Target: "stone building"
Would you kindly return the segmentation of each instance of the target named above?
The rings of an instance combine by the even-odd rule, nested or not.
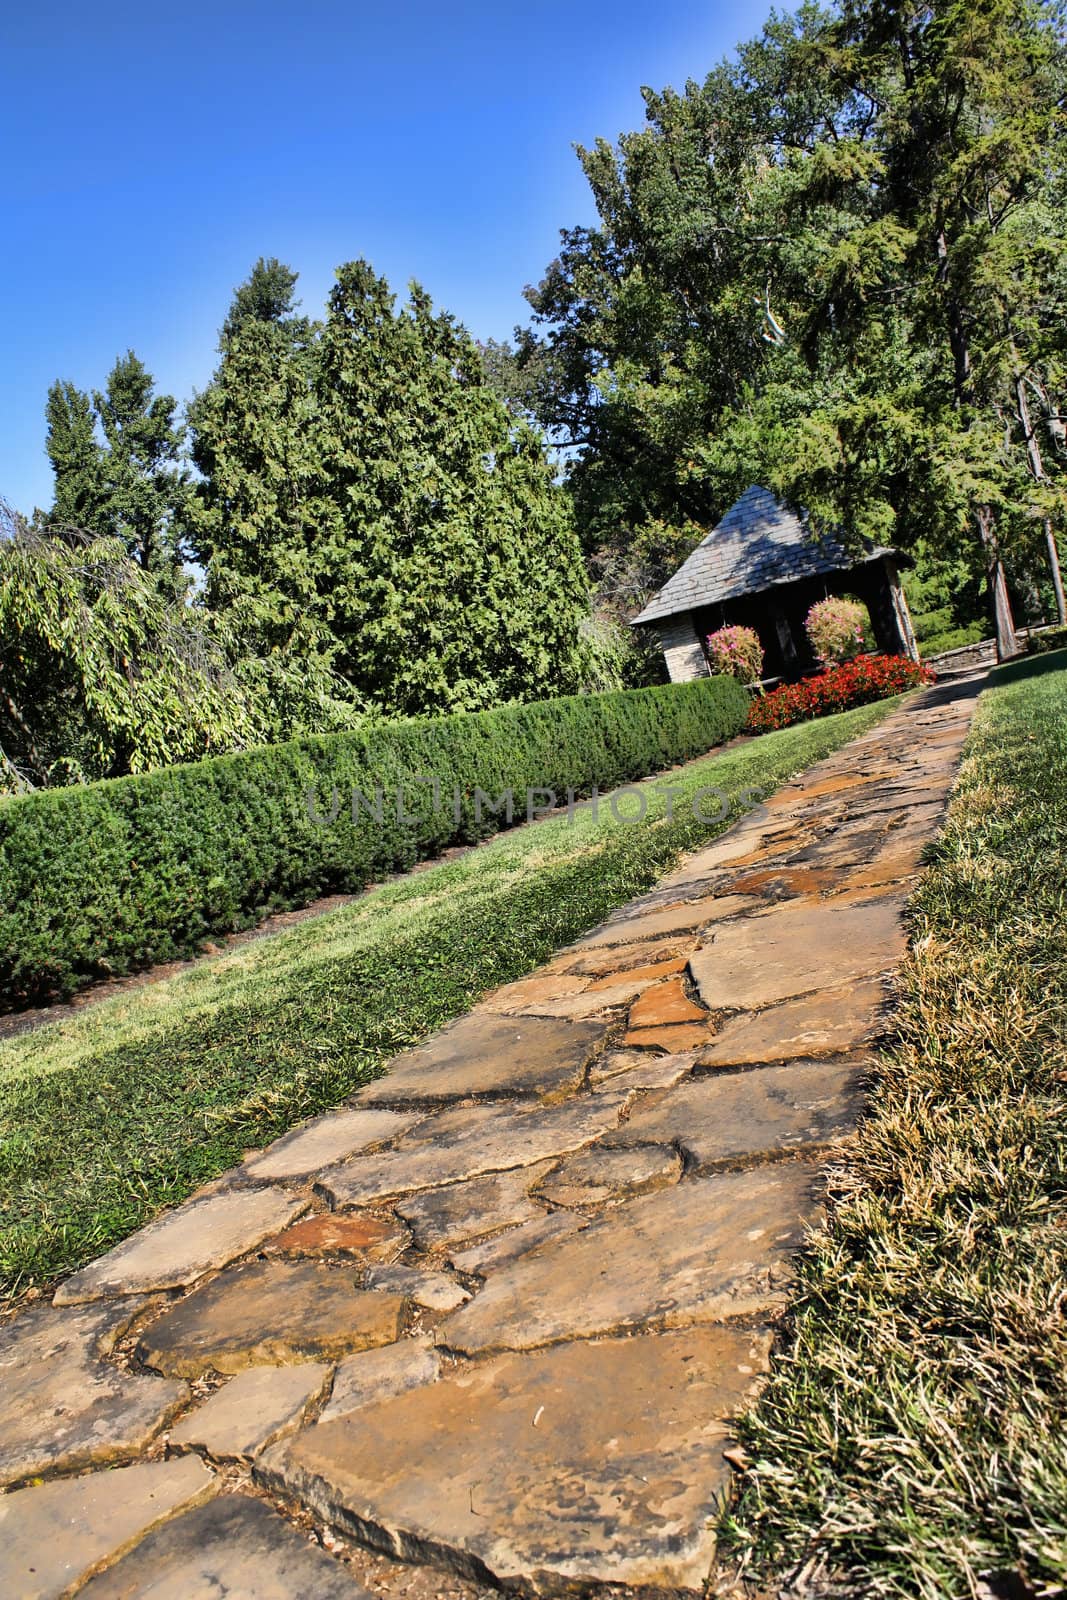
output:
[[[811,605],[828,596],[849,596],[865,604],[879,651],[919,657],[897,569],[900,559],[891,547],[849,553],[833,539],[816,540],[801,518],[763,488],[750,487],[630,625],[652,632],[663,651],[671,681],[686,681],[710,673],[704,645],[707,635],[724,625],[742,624],[756,629],[764,650],[766,677],[796,678],[817,665],[803,626]]]

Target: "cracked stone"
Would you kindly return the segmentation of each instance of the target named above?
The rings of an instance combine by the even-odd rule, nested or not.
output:
[[[508,1265],[542,1245],[578,1232],[587,1225],[584,1219],[569,1212],[561,1211],[548,1214],[541,1214],[535,1220],[496,1236],[460,1253],[453,1253],[450,1258],[452,1264],[457,1270],[475,1275],[482,1276]]]
[[[357,1204],[499,1171],[536,1164],[550,1156],[560,1156],[589,1143],[615,1125],[628,1096],[621,1092],[605,1091],[595,1096],[574,1099],[554,1107],[471,1106],[428,1121],[390,1152],[359,1158],[325,1175],[318,1186],[338,1206]]]
[[[179,1423],[170,1433],[170,1446],[184,1445],[200,1449],[216,1460],[253,1460],[263,1449],[300,1425],[312,1404],[324,1393],[332,1368],[316,1362],[284,1367],[255,1367],[240,1372]]]
[[[817,1211],[811,1192],[816,1169],[805,1162],[791,1160],[752,1170],[690,1181],[635,1199],[604,1214],[581,1233],[538,1249],[492,1275],[479,1295],[444,1322],[439,1334],[448,1347],[471,1354],[497,1349],[520,1349],[655,1324],[674,1327],[758,1314],[784,1301],[791,1276],[790,1257]]]
[[[768,1334],[722,1328],[568,1344],[533,1354],[511,1354],[452,1372],[433,1385],[362,1409],[355,1427],[348,1418],[318,1425],[260,1459],[257,1477],[310,1505],[323,1517],[354,1532],[369,1528],[400,1557],[416,1561],[432,1551],[453,1570],[477,1578],[487,1569],[497,1583],[522,1582],[536,1593],[558,1593],[588,1583],[642,1586],[665,1592],[701,1591],[714,1551],[714,1520],[731,1476],[722,1453],[730,1438],[727,1417],[743,1408],[769,1351]]]
[[[102,1562],[121,1553],[147,1529],[180,1508],[211,1492],[215,1479],[195,1456],[179,1460],[130,1465],[76,1478],[59,1479],[0,1497],[0,1592],[12,1600],[57,1600]]]
[[[417,1247],[423,1250],[475,1241],[488,1234],[539,1217],[543,1212],[529,1199],[529,1190],[550,1170],[551,1161],[532,1167],[528,1166],[425,1191],[398,1202],[395,1210],[411,1225]]]
[[[412,1127],[419,1118],[419,1113],[405,1115],[388,1110],[354,1109],[321,1116],[278,1139],[262,1153],[246,1161],[243,1170],[253,1177],[274,1179],[299,1178],[353,1155],[366,1148],[387,1142]]]
[[[224,1494],[158,1528],[106,1572],[92,1579],[80,1593],[92,1600],[220,1600],[225,1595],[237,1600],[372,1600],[342,1564],[261,1501],[245,1495]]]
[[[619,974],[620,981],[610,986],[598,989],[589,989],[582,993],[564,997],[554,1001],[545,1001],[530,1005],[523,1010],[522,1015],[561,1018],[587,1018],[599,1016],[628,1004],[645,987],[642,982],[623,981]]]
[[[709,922],[726,918],[738,911],[746,909],[751,903],[745,896],[727,896],[694,902],[687,901],[673,907],[606,923],[594,933],[580,941],[580,947],[588,949],[606,945],[621,944],[665,934],[699,929]]]
[[[352,1351],[391,1342],[399,1336],[404,1302],[399,1295],[360,1290],[355,1273],[313,1261],[252,1261],[227,1270],[169,1310],[141,1335],[137,1353],[148,1365],[166,1373],[195,1376],[210,1368],[230,1374],[251,1366],[294,1363],[307,1358],[332,1359]]]
[[[109,1309],[59,1311],[42,1305],[23,1312],[0,1329],[0,1483],[23,1481],[47,1469],[69,1470],[108,1462],[146,1447],[180,1407],[188,1392],[185,1384],[123,1371],[99,1359],[110,1349],[129,1316]]]
[[[401,1295],[425,1309],[439,1311],[452,1311],[470,1299],[470,1293],[445,1273],[418,1269],[401,1265],[374,1267],[368,1274],[367,1287],[391,1291]]]
[[[622,1128],[608,1137],[610,1143],[621,1147],[653,1141],[674,1142],[685,1151],[689,1171],[701,1171],[725,1160],[821,1145],[854,1127],[862,1111],[862,1068],[855,1060],[834,1060],[760,1067],[747,1072],[694,1077],[648,1109],[637,1109]]]
[[[677,975],[646,990],[633,1004],[629,1018],[630,1029],[692,1023],[703,1024],[707,1022],[707,1013],[687,996],[682,975]]]
[[[430,1338],[425,1335],[401,1340],[381,1349],[363,1352],[346,1359],[337,1368],[330,1400],[320,1416],[320,1423],[328,1422],[386,1398],[435,1382],[441,1373],[441,1356]]]
[[[689,1075],[701,1054],[697,1051],[689,1051],[663,1056],[653,1056],[642,1050],[621,1050],[601,1057],[592,1075],[592,1084],[614,1083],[616,1088],[623,1087],[629,1090],[661,1088],[669,1088]]]
[[[753,1008],[884,971],[898,963],[905,945],[899,896],[864,904],[835,907],[833,902],[790,902],[777,909],[732,924],[690,957],[690,970],[708,1009]]]
[[[561,970],[578,974],[603,978],[606,984],[613,983],[623,974],[633,969],[641,969],[678,959],[684,967],[686,958],[684,950],[690,941],[679,936],[674,938],[642,939],[628,944],[588,949],[574,946],[555,959]]]
[[[682,1163],[676,1150],[646,1142],[633,1148],[610,1148],[599,1145],[566,1159],[540,1187],[540,1194],[552,1204],[563,1206],[593,1206],[612,1200],[617,1202],[677,1182],[681,1175]]]
[[[770,868],[745,874],[734,880],[731,886],[735,892],[744,893],[768,899],[777,899],[816,895],[832,888],[840,882],[840,873],[832,868],[819,869],[782,865],[777,868]]]
[[[623,1045],[643,1049],[660,1049],[672,1055],[698,1049],[714,1037],[714,1029],[706,1023],[702,1025],[690,1024],[666,1025],[649,1027],[629,1028],[621,1041]]]
[[[586,1063],[603,1036],[604,1025],[536,1017],[517,1019],[483,1013],[471,1013],[430,1038],[426,1043],[397,1057],[384,1077],[357,1095],[360,1105],[435,1104],[478,1095],[497,1098],[520,1095],[555,1096],[578,1088],[583,1080]]]
[[[624,977],[627,982],[635,983],[656,982],[685,970],[686,958],[681,956],[673,959],[669,959],[628,969],[623,973],[615,972],[595,980],[589,986],[592,992],[614,986]]]
[[[701,1066],[745,1065],[833,1054],[853,1050],[875,1037],[886,993],[878,979],[866,979],[781,1003],[756,1013],[742,1013],[725,1021],[713,1042],[698,1054]]]
[[[55,1305],[71,1305],[111,1295],[126,1295],[188,1286],[207,1273],[252,1250],[296,1218],[308,1206],[306,1198],[279,1188],[234,1189],[196,1199],[166,1214],[61,1284],[54,1295]]]
[[[340,1214],[328,1212],[306,1218],[290,1226],[263,1248],[270,1253],[317,1257],[339,1255],[350,1256],[360,1261],[391,1261],[410,1243],[410,1231],[392,1218],[379,1217],[369,1213]]]

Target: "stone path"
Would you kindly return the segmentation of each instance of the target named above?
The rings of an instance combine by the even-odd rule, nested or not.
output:
[[[768,1362],[775,1319],[790,1294],[790,1258],[818,1213],[820,1162],[859,1117],[870,1044],[882,1025],[887,979],[904,948],[900,911],[945,805],[976,690],[974,682],[933,689],[806,774],[534,975],[497,991],[335,1112],[300,1127],[60,1285],[52,1304],[26,1308],[0,1328],[0,1593],[18,1600],[54,1596],[355,1600],[367,1594],[461,1597],[489,1584],[548,1594],[609,1586],[699,1592],[713,1563],[715,1513],[730,1485],[730,1418],[748,1403]]]

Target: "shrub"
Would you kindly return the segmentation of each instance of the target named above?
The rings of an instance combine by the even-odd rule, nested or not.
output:
[[[932,670],[904,656],[867,657],[833,668],[821,675],[796,684],[782,685],[751,703],[745,730],[751,733],[762,733],[788,726],[796,722],[844,710],[894,695],[935,679]]]
[[[981,623],[973,623],[964,626],[948,630],[928,637],[919,643],[920,653],[924,659],[930,659],[951,650],[980,642],[988,636],[989,631],[988,626]]]
[[[707,637],[707,650],[713,672],[729,676],[746,685],[757,682],[762,676],[764,657],[758,634],[752,628],[735,625],[722,627]]]
[[[815,604],[809,611],[805,620],[805,629],[817,658],[826,663],[847,661],[859,654],[864,648],[867,617],[866,609],[857,602],[842,598],[828,598]]]
[[[494,797],[511,787],[521,808],[530,785],[586,794],[594,782],[604,789],[696,757],[741,730],[749,702],[740,684],[718,676],[687,684],[564,698],[470,714],[366,724],[350,732],[312,737],[140,775],[10,798],[0,803],[0,998],[8,1007],[76,988],[84,982],[193,952],[207,935],[250,925],[273,909],[305,904],[326,892],[351,892],[454,844],[487,836],[509,819],[475,803],[475,785]],[[420,776],[433,774],[441,787],[437,810]],[[381,822],[351,800],[356,790],[381,814]],[[310,810],[329,817],[336,789],[338,814],[332,822],[313,821]],[[397,820],[406,785],[406,811],[418,817]]]

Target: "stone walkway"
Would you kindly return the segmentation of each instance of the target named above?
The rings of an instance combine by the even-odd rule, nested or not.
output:
[[[820,1162],[860,1115],[865,1067],[904,940],[900,909],[945,806],[978,685],[973,681],[931,690],[795,782],[533,976],[497,991],[335,1112],[302,1126],[63,1283],[50,1304],[27,1308],[0,1329],[0,1594],[16,1600],[53,1596],[356,1600],[363,1594],[460,1595],[489,1584],[548,1594],[608,1586],[699,1592],[713,1563],[715,1512],[730,1484],[730,1418],[746,1405],[768,1362],[775,1319],[790,1294],[790,1257],[817,1216]]]

